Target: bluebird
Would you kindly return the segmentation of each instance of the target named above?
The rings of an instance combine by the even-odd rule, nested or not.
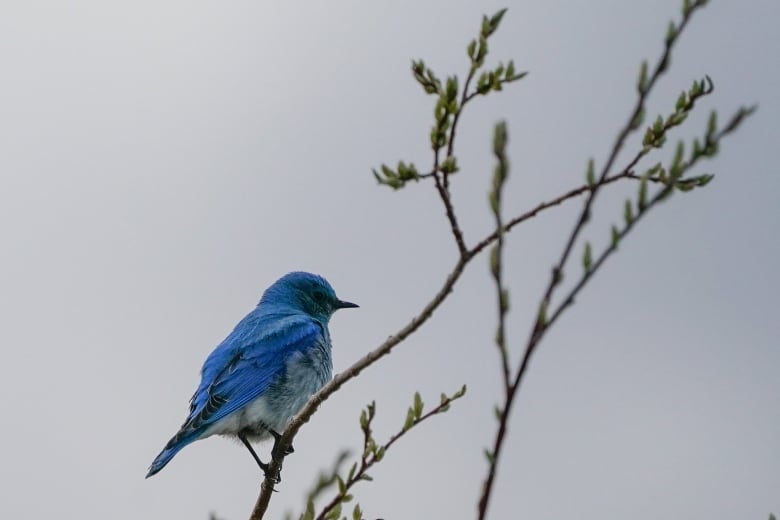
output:
[[[359,307],[355,304],[340,300],[329,283],[319,275],[303,272],[291,272],[278,280],[265,291],[258,304],[209,355],[201,369],[201,382],[191,399],[189,414],[181,427],[151,464],[146,477],[154,476],[183,448],[193,442],[217,434],[237,438],[244,444],[264,473],[268,474],[268,464],[261,461],[250,443],[274,437],[272,454],[276,454],[280,433],[289,421],[332,376],[331,341],[328,326],[331,317],[337,309]]]

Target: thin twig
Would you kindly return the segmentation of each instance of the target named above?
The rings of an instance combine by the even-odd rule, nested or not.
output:
[[[505,396],[505,400],[511,391],[510,384],[510,376],[509,357],[505,334],[505,320],[508,309],[508,294],[503,284],[502,262],[505,230],[502,220],[502,213],[501,209],[503,189],[509,170],[508,160],[506,156],[507,132],[505,123],[501,122],[495,126],[493,147],[497,162],[493,178],[493,188],[490,193],[490,204],[495,218],[497,239],[494,248],[491,253],[490,264],[491,273],[494,279],[496,286],[498,318],[498,325],[495,339],[501,358],[501,363]]]
[[[469,86],[479,68],[473,63],[472,63],[464,85],[458,110],[454,114],[448,142],[447,153],[447,157],[451,157],[454,152],[454,146],[456,134],[456,130],[460,116],[466,104],[473,96],[468,95]],[[449,176],[446,172],[444,175],[444,187],[449,191]]]
[[[584,184],[548,201],[539,204],[533,208],[509,220],[503,227],[503,231],[507,232],[519,224],[536,217],[539,213],[577,197],[594,189],[592,185]],[[498,238],[499,232],[498,230],[492,233],[476,244],[471,248],[469,252],[472,256],[479,253]],[[622,179],[631,179],[638,180],[641,178],[628,170],[612,176],[608,177],[601,185],[609,184]],[[652,182],[660,182],[656,179],[648,179]]]
[[[467,249],[461,228],[460,228],[451,199],[449,191],[444,185],[438,174],[434,174],[435,186],[445,207],[445,213],[450,224],[451,230],[457,245],[460,257],[462,258],[468,253]],[[434,172],[437,172],[439,167],[439,150],[434,151]]]
[[[373,438],[368,424],[364,429],[364,449],[360,464],[354,473],[350,472],[350,476],[344,483],[343,490],[339,491],[328,504],[326,504],[316,518],[320,520],[324,520],[329,512],[339,504],[343,502],[343,498],[353,486],[362,480],[368,480],[367,472],[371,467],[382,459],[391,446],[413,428],[427,419],[433,416],[447,411],[451,403],[464,395],[465,388],[451,396],[442,396],[440,404],[428,412],[415,419],[389,438],[387,442],[376,450],[369,453],[368,447]]]

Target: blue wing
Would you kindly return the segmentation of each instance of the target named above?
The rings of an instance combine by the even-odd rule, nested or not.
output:
[[[287,358],[294,352],[307,350],[323,339],[322,325],[304,315],[292,315],[281,318],[277,315],[264,315],[252,320],[250,314],[234,331],[209,357],[204,365],[202,382],[191,400],[190,415],[187,422],[197,429],[210,425],[248,404],[265,392],[270,384],[284,371]]]
[[[173,437],[151,465],[147,478],[161,470],[179,450],[195,440],[211,425],[248,404],[263,394],[274,380],[285,370],[286,361],[293,352],[306,350],[324,341],[322,325],[304,314],[282,315],[253,311],[240,322],[231,333],[207,358],[201,372],[201,382],[190,402],[190,413],[177,434]]]

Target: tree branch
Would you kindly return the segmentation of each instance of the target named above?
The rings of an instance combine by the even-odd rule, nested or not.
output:
[[[529,338],[519,367],[502,411],[492,450],[490,452],[488,473],[483,485],[477,511],[479,520],[485,520],[496,475],[497,466],[505,438],[508,421],[513,403],[532,356],[542,337],[551,324],[546,318],[547,312],[553,293],[563,278],[563,271],[574,245],[584,226],[588,222],[595,199],[600,189],[608,178],[614,163],[628,136],[639,128],[644,117],[646,100],[659,78],[667,70],[672,50],[681,32],[687,25],[694,12],[705,5],[706,1],[698,0],[692,3],[686,2],[681,23],[677,29],[672,22],[666,37],[664,50],[657,62],[651,76],[647,79],[647,65],[643,62],[638,83],[638,98],[626,122],[619,132],[596,183],[587,189],[588,195],[584,206],[571,232],[558,261],[553,267],[550,281],[545,291],[539,306],[539,312]],[[618,177],[629,172],[652,147],[661,147],[665,140],[665,131],[672,126],[679,124],[684,120],[686,113],[681,117],[667,120],[667,124],[655,123],[659,133],[651,132],[652,142],[646,137],[643,147]],[[599,259],[594,269],[587,265],[585,277],[570,295],[571,300],[567,299],[554,315],[555,320],[570,305],[574,297],[611,253],[614,249],[609,249]],[[674,186],[670,185],[663,188],[660,193],[667,195]],[[630,231],[634,224],[628,222],[624,234]],[[693,108],[694,98],[687,106],[688,110]],[[653,204],[662,199],[653,199]],[[614,239],[612,247],[617,247]],[[500,236],[500,229],[495,233]]]
[[[648,210],[670,195],[676,187],[703,185],[711,178],[683,179],[683,175],[702,158],[711,157],[717,153],[719,140],[736,129],[745,117],[753,112],[754,108],[740,109],[721,132],[716,132],[714,112],[711,117],[703,149],[695,141],[692,159],[685,164],[682,160],[682,142],[678,147],[673,163],[669,168],[670,179],[665,178],[665,171],[659,165],[652,168],[641,178],[638,215],[635,219],[627,205],[626,226],[620,233],[613,230],[612,242],[593,264],[590,258],[590,245],[586,243],[586,253],[583,259],[585,273],[548,320],[547,312],[553,293],[563,278],[563,270],[580,233],[590,217],[591,208],[599,190],[610,178],[609,173],[628,136],[640,126],[645,110],[645,101],[658,79],[667,69],[673,47],[694,12],[706,4],[706,0],[699,0],[694,2],[686,2],[682,21],[677,29],[672,22],[667,34],[665,47],[650,79],[646,78],[646,65],[643,64],[638,86],[639,96],[627,122],[620,131],[596,183],[586,188],[589,195],[569,237],[560,258],[553,268],[551,278],[540,303],[537,317],[526,346],[499,423],[490,457],[488,473],[483,485],[477,511],[479,520],[485,520],[496,475],[497,465],[506,434],[508,421],[514,400],[534,352],[545,334],[565,310],[573,303],[575,298],[596,272],[616,249],[619,241],[633,229],[640,218],[647,214]],[[695,83],[688,97],[683,94],[678,101],[675,112],[664,122],[660,117],[645,135],[643,147],[620,174],[613,176],[615,180],[627,176],[628,172],[653,148],[661,148],[665,142],[667,130],[682,123],[693,108],[697,98],[712,92],[712,83],[707,77],[708,85]],[[665,185],[648,203],[645,199],[647,181],[661,182]],[[650,177],[651,172],[659,173],[659,177]],[[545,209],[550,206],[542,204]]]

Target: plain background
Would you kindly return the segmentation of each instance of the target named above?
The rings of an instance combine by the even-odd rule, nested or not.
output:
[[[659,55],[668,20],[679,16],[678,0],[347,2],[139,2],[5,0],[0,8],[0,345],[2,349],[0,475],[0,516],[7,518],[206,518],[211,510],[226,520],[246,518],[258,494],[259,472],[242,446],[214,437],[184,449],[160,475],[144,481],[145,469],[183,420],[205,356],[258,300],[263,289],[288,270],[305,269],[326,275],[342,298],[361,303],[361,309],[339,312],[331,323],[336,371],[342,370],[398,329],[428,301],[455,260],[455,248],[433,186],[421,182],[397,193],[375,185],[370,168],[404,159],[428,168],[432,102],[410,78],[410,59],[422,57],[442,75],[466,71],[465,48],[484,14],[511,7],[491,45],[490,63],[511,58],[530,76],[499,94],[477,100],[463,118],[458,144],[462,171],[453,178],[453,197],[470,244],[492,229],[486,196],[492,170],[489,135],[496,120],[508,119],[512,170],[504,204],[509,217],[581,183],[589,156],[601,165],[633,102],[639,62]],[[717,1],[695,18],[650,105],[649,116],[670,111],[680,90],[709,73],[717,89],[672,141],[702,134],[708,110],[718,106],[722,121],[741,104],[760,103],[759,112],[722,145],[721,156],[696,171],[717,174],[708,188],[675,197],[643,222],[540,347],[514,410],[491,511],[493,518],[763,519],[780,509],[779,205],[780,79],[780,3],[770,0]],[[376,437],[384,440],[400,427],[415,390],[429,402],[468,383],[469,393],[446,414],[429,421],[390,451],[369,482],[354,489],[368,518],[472,518],[486,466],[482,451],[494,438],[493,405],[500,397],[493,289],[484,256],[472,264],[450,298],[424,329],[325,403],[297,438],[268,518],[299,508],[305,491],[341,448],[360,448],[359,411],[371,399],[377,400]],[[514,231],[508,241],[506,265],[512,304],[508,331],[515,364],[542,289],[581,203],[571,202]],[[628,182],[601,198],[585,237],[602,246],[636,186]],[[671,148],[650,159],[668,161]],[[580,270],[576,253],[570,279]]]

